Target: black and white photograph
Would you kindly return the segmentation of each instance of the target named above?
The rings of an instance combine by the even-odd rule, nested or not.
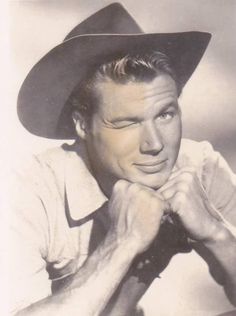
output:
[[[8,222],[1,231],[2,282],[4,286],[2,296],[7,305],[4,314],[12,316],[236,316],[236,40],[236,0],[123,0],[116,2],[105,0],[96,1],[66,0],[7,1],[7,21],[4,33],[10,72],[3,71],[2,85],[9,82],[1,107],[3,160],[2,186],[7,190],[3,213]]]

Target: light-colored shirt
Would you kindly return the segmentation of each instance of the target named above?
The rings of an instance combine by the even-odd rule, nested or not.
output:
[[[19,172],[14,186],[16,190],[12,196],[12,212],[10,216],[11,228],[11,256],[10,260],[12,313],[14,313],[39,300],[51,295],[51,280],[59,279],[72,274],[82,266],[89,253],[89,246],[93,222],[93,215],[107,200],[91,173],[85,150],[81,145],[63,145],[35,157],[30,164]],[[158,280],[154,282],[141,301],[147,315],[167,315],[211,315],[232,309],[232,307],[224,295],[222,287],[216,284],[209,275],[205,262],[191,251],[191,254],[182,254],[176,255]],[[183,139],[175,169],[187,166],[194,166],[202,185],[206,192],[209,199],[228,226],[233,231],[236,225],[236,177],[220,154],[214,151],[211,145],[207,142],[199,142]],[[172,301],[171,307],[168,300]]]

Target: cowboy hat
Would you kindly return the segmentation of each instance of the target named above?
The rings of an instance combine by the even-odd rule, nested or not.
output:
[[[144,33],[135,21],[120,3],[114,3],[97,12],[79,24],[68,34],[63,42],[48,53],[33,67],[23,83],[18,96],[18,115],[21,122],[29,132],[42,137],[57,139],[73,139],[75,135],[70,111],[65,109],[67,100],[75,87],[86,76],[90,69],[104,62],[129,54],[150,51],[160,51],[168,56],[179,80],[183,87],[197,66],[209,42],[211,34],[202,32],[162,33]]]

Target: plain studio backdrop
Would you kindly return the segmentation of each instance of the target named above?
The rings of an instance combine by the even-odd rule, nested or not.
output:
[[[141,26],[145,32],[169,32],[192,31],[196,30],[210,32],[213,36],[209,46],[200,64],[184,89],[180,99],[183,115],[184,136],[197,140],[209,140],[216,149],[220,151],[236,172],[236,154],[235,150],[236,130],[236,64],[235,60],[236,52],[235,36],[236,32],[236,0],[224,0],[123,0],[122,3]],[[61,143],[60,141],[53,141],[30,135],[18,122],[16,112],[16,104],[17,94],[21,84],[29,71],[36,62],[53,47],[61,42],[70,30],[78,23],[97,10],[111,3],[113,1],[99,0],[66,0],[48,1],[8,1],[8,26],[5,25],[5,42],[10,48],[6,56],[10,62],[11,68],[10,74],[2,72],[2,83],[11,82],[5,90],[5,98],[1,106],[1,125],[2,129],[1,138],[1,146],[8,162],[17,161],[20,156],[26,156],[43,150]],[[221,289],[209,277],[206,265],[192,253],[188,255],[179,255],[174,258],[160,280],[156,281],[148,293],[142,300],[148,315],[213,315],[222,311],[230,310],[230,306],[226,303]],[[158,299],[163,310],[155,310],[155,303]],[[184,265],[188,265],[192,268],[185,272]],[[169,282],[165,281],[165,273],[169,275]],[[6,52],[7,45],[0,49]],[[7,162],[3,159],[3,166]]]

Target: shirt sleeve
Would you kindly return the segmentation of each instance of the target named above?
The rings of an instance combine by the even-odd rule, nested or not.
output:
[[[204,155],[204,160],[202,174],[202,178],[205,189],[209,199],[215,208],[218,213],[222,215],[222,219],[229,224],[229,228],[232,229],[233,234],[235,234],[236,220],[236,176],[220,153],[213,150],[212,146],[209,143],[205,142]]]
[[[10,224],[10,249],[9,264],[10,280],[9,284],[10,290],[10,313],[14,314],[35,302],[40,300],[51,294],[51,285],[46,268],[46,260],[48,244],[48,223],[43,201],[39,195],[44,185],[40,179],[40,167],[35,160],[29,169],[21,174],[13,175],[10,196],[10,214],[9,218]]]

